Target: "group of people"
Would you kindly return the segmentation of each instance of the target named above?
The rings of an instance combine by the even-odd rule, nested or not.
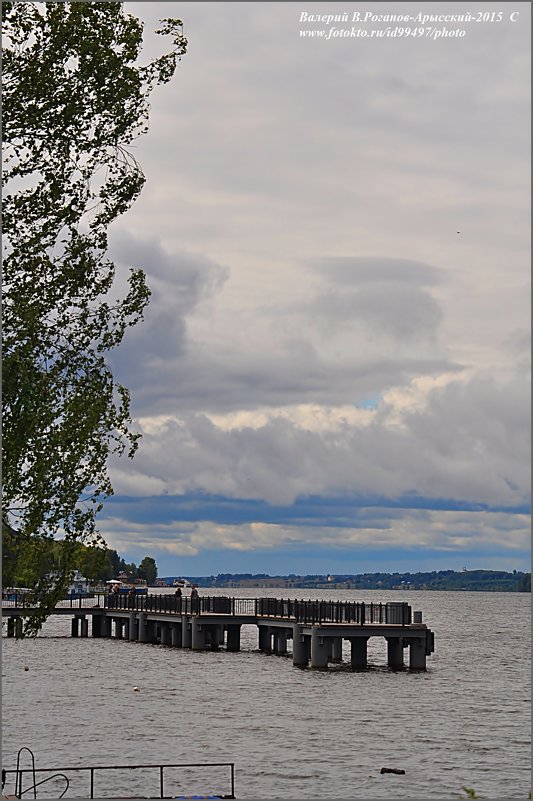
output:
[[[198,598],[198,593],[197,588],[193,586],[191,590],[191,594],[189,598],[194,599]],[[181,598],[183,594],[182,591],[181,587],[178,586],[174,594],[176,598]]]

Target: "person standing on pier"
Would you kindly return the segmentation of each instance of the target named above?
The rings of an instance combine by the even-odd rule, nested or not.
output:
[[[193,586],[191,590],[191,596],[190,594],[191,604],[191,612],[197,612],[198,610],[198,592],[196,586]]]

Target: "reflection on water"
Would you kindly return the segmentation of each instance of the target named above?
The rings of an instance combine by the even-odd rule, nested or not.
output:
[[[24,745],[35,751],[38,767],[195,762],[236,762],[236,794],[239,799],[399,798],[459,798],[464,784],[487,798],[526,798],[529,790],[530,672],[530,595],[509,593],[334,591],[305,592],[305,598],[366,601],[408,600],[414,610],[422,609],[425,623],[435,632],[436,646],[426,673],[392,672],[386,668],[386,641],[376,638],[368,642],[369,671],[353,673],[344,664],[323,672],[294,668],[290,658],[257,653],[257,628],[243,627],[240,653],[186,651],[123,641],[70,638],[70,618],[51,619],[37,640],[3,640],[3,767],[13,768],[17,750]],[[107,778],[96,790],[104,795],[158,794],[157,772],[141,777],[134,771]],[[197,793],[227,789],[227,775],[192,774],[185,778],[173,775],[165,786],[168,794]],[[269,590],[225,590],[238,597],[302,597],[301,591]],[[382,766],[404,768],[406,775],[379,774]],[[80,798],[88,791],[79,785]]]

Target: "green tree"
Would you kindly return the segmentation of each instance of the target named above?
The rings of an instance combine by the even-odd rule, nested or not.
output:
[[[139,566],[138,571],[138,577],[146,580],[148,584],[154,584],[157,577],[157,568],[155,560],[151,557],[146,556],[142,560]]]
[[[142,270],[131,270],[126,296],[117,299],[114,289],[114,265],[106,258],[108,226],[134,202],[144,183],[143,173],[128,147],[148,127],[149,96],[155,85],[169,82],[187,45],[180,20],[165,19],[158,33],[173,36],[173,50],[143,67],[138,63],[142,42],[142,23],[116,2],[2,2],[3,34],[4,243],[3,460],[3,533],[12,531],[8,559],[26,563],[42,537],[62,537],[67,542],[100,543],[94,519],[112,489],[106,467],[109,453],[133,455],[139,436],[131,429],[128,390],[113,379],[105,354],[119,345],[127,328],[140,320],[150,294]],[[35,634],[68,585],[74,564],[67,546],[58,579],[52,585],[37,565],[32,575],[40,600],[40,611],[26,622],[25,633]]]

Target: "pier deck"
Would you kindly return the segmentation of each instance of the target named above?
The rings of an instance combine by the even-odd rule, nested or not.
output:
[[[89,620],[92,620],[92,637],[108,637],[196,650],[218,650],[221,646],[232,652],[240,651],[240,633],[242,625],[255,625],[258,630],[259,650],[265,653],[288,654],[287,642],[292,640],[292,657],[294,665],[326,669],[329,663],[342,662],[342,644],[344,639],[351,643],[350,663],[353,669],[364,669],[367,665],[367,642],[370,637],[384,637],[387,641],[388,666],[396,669],[404,667],[404,649],[409,647],[409,669],[426,670],[426,659],[434,650],[434,634],[422,621],[422,612],[412,612],[410,605],[403,602],[368,604],[359,602],[321,601],[263,598],[247,599],[222,596],[203,596],[193,599],[165,595],[129,596],[119,595],[71,599],[59,602],[52,614],[72,616],[71,633],[73,637],[89,635]],[[2,600],[2,616],[7,619],[7,636],[22,636],[22,621],[34,608],[24,596]]]

